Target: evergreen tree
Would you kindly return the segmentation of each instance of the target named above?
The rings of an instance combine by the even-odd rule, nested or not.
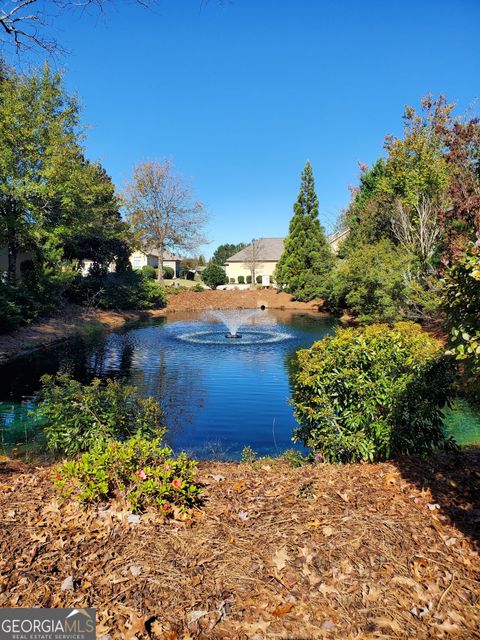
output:
[[[327,277],[334,264],[334,257],[318,217],[318,201],[314,188],[314,181],[312,169],[308,160],[301,176],[300,192],[294,207],[294,214],[290,222],[289,235],[285,241],[284,251],[276,267],[275,278],[276,282],[300,301],[307,301],[323,295],[325,291]]]

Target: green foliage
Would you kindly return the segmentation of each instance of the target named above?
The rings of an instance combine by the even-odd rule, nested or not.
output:
[[[314,188],[314,181],[311,164],[307,161],[301,177],[301,185],[300,192],[294,207],[294,215],[290,223],[289,234],[285,241],[284,251],[277,265],[275,272],[275,279],[278,284],[294,296],[296,300],[307,301],[325,294],[325,281],[334,264],[334,257],[318,217],[318,201]]]
[[[235,278],[231,277],[233,278],[230,278],[229,282],[231,283],[229,284],[235,284]]]
[[[362,245],[351,251],[346,259],[339,262],[331,274],[328,284],[328,291],[327,298],[331,307],[335,309],[347,308],[356,315],[361,322],[392,321],[401,318],[406,296],[406,289],[405,272],[409,264],[409,258],[397,249],[387,240],[382,240],[374,245]]]
[[[309,458],[304,456],[301,452],[292,448],[287,450],[282,453],[281,458],[283,460],[289,464],[289,466],[296,468],[306,466],[309,462]]]
[[[35,411],[36,417],[44,422],[48,448],[53,452],[71,457],[90,448],[99,440],[104,441],[113,438],[124,438],[139,432],[143,434],[153,433],[162,438],[166,431],[159,424],[162,414],[158,403],[152,398],[143,399],[136,396],[136,388],[109,379],[104,385],[98,378],[89,385],[84,385],[65,374],[61,374],[56,377],[46,375],[42,377],[42,388],[39,394],[39,406]]]
[[[97,440],[91,450],[83,454],[79,459],[65,462],[55,470],[54,483],[64,497],[72,497],[82,502],[96,502],[105,501],[122,495],[133,512],[141,512],[151,507],[159,509],[167,516],[174,514],[177,510],[182,512],[198,503],[201,488],[195,482],[196,462],[189,459],[183,452],[177,458],[173,457],[171,449],[164,446],[160,438],[146,438],[138,433],[124,442]]]
[[[231,244],[227,243],[219,246],[215,251],[212,257],[211,261],[215,264],[222,266],[229,261],[227,260],[247,246],[245,243]]]
[[[300,425],[295,434],[295,439],[300,440],[327,461],[336,463],[347,462],[383,460],[403,454],[427,454],[439,447],[454,446],[444,435],[442,409],[448,401],[453,377],[453,362],[444,356],[440,344],[414,323],[402,322],[391,327],[379,324],[357,329],[342,329],[297,354],[297,371],[294,377],[293,403],[296,418]]]
[[[428,197],[436,200],[444,194],[448,188],[450,176],[446,159],[443,154],[443,141],[435,128],[431,126],[431,121],[417,114],[413,108],[407,106],[404,115],[404,137],[400,139],[393,136],[387,136],[385,145],[388,155],[385,174],[381,180],[381,185],[384,192],[394,197],[399,197],[405,205],[413,209],[421,197]]]
[[[238,284],[245,284],[245,277],[243,275],[239,275],[241,276],[238,276]]]
[[[62,304],[64,294],[71,285],[75,277],[73,272],[66,270],[58,273],[42,270],[34,265],[32,271],[24,272],[20,280],[13,286],[0,281],[0,333],[12,330],[18,326],[30,323],[43,315],[51,313]]]
[[[228,279],[225,272],[223,268],[213,262],[201,273],[201,277],[204,283],[212,289],[216,289],[217,287],[228,283]]]
[[[150,280],[156,280],[157,275],[157,271],[153,266],[149,265],[144,265],[141,269],[141,273],[142,273],[144,277]]]
[[[370,169],[363,166],[358,189],[353,190],[352,201],[343,216],[343,225],[349,229],[349,233],[339,248],[338,256],[342,258],[347,256],[352,251],[365,244],[375,244],[383,239],[394,240],[390,219],[391,215],[391,208],[385,195],[382,190],[382,182],[386,173],[385,163],[384,159],[379,159]]]
[[[253,450],[251,446],[247,445],[242,449],[241,456],[241,462],[250,464],[256,461],[257,457],[257,453]]]
[[[204,287],[199,283],[197,283],[191,290],[195,292],[199,292],[199,293],[204,291]]]
[[[256,283],[258,284],[262,284],[262,277],[261,275],[257,275],[256,278]]]
[[[79,275],[72,284],[68,292],[68,298],[73,302],[81,304],[88,304],[103,309],[144,309],[163,308],[166,303],[166,296],[165,289],[156,280],[152,280],[140,271],[128,271],[123,273],[109,273],[102,277],[89,276],[83,277]]]
[[[252,277],[251,275],[247,275],[246,278],[246,284],[252,284]]]
[[[450,332],[450,348],[456,359],[462,362],[466,376],[474,386],[478,387],[480,383],[480,253],[479,242],[475,245],[470,245],[467,250],[446,272],[443,284],[442,300],[447,322],[447,326]]]
[[[165,279],[173,279],[175,274],[173,267],[165,266],[163,268],[163,274]]]
[[[122,221],[113,183],[100,164],[90,162],[83,156],[83,134],[80,124],[80,110],[75,97],[69,96],[63,86],[61,74],[53,73],[47,64],[41,71],[26,75],[9,72],[0,81],[0,246],[7,246],[9,259],[6,277],[9,289],[3,288],[1,295],[0,326],[11,328],[22,322],[27,322],[62,305],[65,283],[71,276],[74,264],[88,258],[93,260],[98,274],[106,272],[109,263],[116,259],[119,269],[126,264],[132,238],[127,224]],[[17,257],[23,251],[33,255],[29,278],[23,274],[20,283],[17,277]]]

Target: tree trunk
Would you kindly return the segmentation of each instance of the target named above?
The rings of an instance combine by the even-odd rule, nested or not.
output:
[[[17,244],[15,231],[9,228],[7,238],[8,264],[7,277],[7,281],[10,285],[14,285],[16,281],[17,253]]]
[[[159,251],[158,263],[157,274],[157,282],[158,282],[162,285],[164,284],[163,267],[164,260],[163,257],[163,247],[161,247]]]

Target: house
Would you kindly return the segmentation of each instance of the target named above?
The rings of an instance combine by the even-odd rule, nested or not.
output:
[[[268,284],[272,277],[278,262],[284,250],[284,238],[260,238],[255,240],[243,249],[229,258],[225,265],[226,274],[230,282],[238,283],[239,277],[247,283],[247,276],[251,276],[253,264],[256,278],[261,276],[263,284]],[[333,252],[337,252],[339,246],[348,233],[348,229],[327,235],[327,239],[332,248]]]
[[[158,269],[159,261],[159,251],[156,249],[145,250],[136,250],[130,257],[130,261],[134,270],[140,269],[144,266],[148,265]],[[180,277],[181,261],[180,257],[167,251],[163,251],[163,266],[172,268],[174,272],[174,277]]]

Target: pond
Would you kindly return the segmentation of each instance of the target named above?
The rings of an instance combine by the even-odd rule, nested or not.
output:
[[[45,373],[68,372],[76,379],[86,383],[96,377],[121,379],[137,387],[140,396],[153,396],[159,400],[165,413],[169,444],[176,450],[185,450],[200,458],[239,459],[243,448],[249,445],[260,455],[276,455],[292,447],[292,432],[296,425],[289,399],[291,393],[289,373],[292,356],[297,349],[305,347],[333,332],[337,321],[325,315],[266,309],[249,315],[241,312],[241,339],[225,338],[228,331],[214,312],[194,312],[170,314],[165,318],[137,324],[117,332],[94,334],[11,362],[0,368],[0,445],[6,452],[16,448],[20,453],[29,448],[36,452],[44,446],[40,426],[33,424],[29,414],[34,396],[40,385],[40,377]],[[463,446],[480,442],[480,416],[465,404],[457,403],[446,417],[447,427]]]

